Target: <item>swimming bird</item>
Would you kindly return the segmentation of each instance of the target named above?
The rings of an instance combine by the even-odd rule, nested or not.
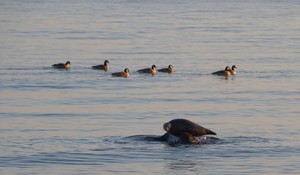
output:
[[[105,60],[103,65],[100,65],[92,66],[93,69],[101,70],[108,71],[109,67],[109,61],[107,60]]]
[[[63,63],[53,64],[52,67],[59,69],[69,69],[71,64],[70,61],[65,62],[67,63]]]
[[[200,137],[204,135],[216,135],[216,133],[208,129],[203,127],[198,124],[193,122],[186,119],[175,119],[168,122],[163,125],[163,128],[167,133],[162,136],[161,136],[159,140],[174,143],[193,144],[199,143],[200,141]]]
[[[166,68],[158,69],[159,72],[169,73],[173,73],[174,71],[173,65],[170,64],[168,67],[169,68]]]
[[[236,75],[236,71],[235,68],[238,68],[234,65],[232,65],[232,67],[230,71],[230,72],[232,75]]]
[[[226,76],[230,76],[231,74],[231,70],[229,66],[227,66],[226,65],[225,70],[221,70],[216,72],[214,72],[211,74],[217,75]]]
[[[149,68],[141,69],[136,72],[143,73],[148,73],[153,75],[156,74],[156,66],[154,65],[153,64],[151,68]]]
[[[129,76],[129,69],[127,68],[125,68],[123,72],[118,72],[112,73],[112,76],[117,77],[121,77],[128,78]]]

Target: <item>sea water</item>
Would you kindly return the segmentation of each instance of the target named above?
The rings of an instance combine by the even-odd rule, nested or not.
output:
[[[253,1],[221,0],[156,1],[142,0],[115,0],[61,1],[55,0],[45,1],[31,0],[25,1],[14,0],[0,2],[0,161],[0,174],[164,174],[292,174],[300,174],[300,126],[300,2],[291,0],[257,0]],[[171,145],[151,139],[164,134],[162,124],[176,118],[184,118],[195,122],[216,132],[216,136],[206,136],[203,143],[198,145]],[[138,69],[150,67],[154,64],[159,68],[167,67],[171,63],[176,71],[172,74],[158,73],[154,76],[136,73]],[[227,66],[237,65],[237,75],[228,77],[210,75],[215,71],[222,70]],[[128,66],[131,75],[128,79],[112,77],[110,73],[122,71]],[[71,61],[71,70],[55,70],[50,65],[64,62]],[[92,70],[91,66],[103,64],[105,59],[109,60],[111,69],[107,71]]]

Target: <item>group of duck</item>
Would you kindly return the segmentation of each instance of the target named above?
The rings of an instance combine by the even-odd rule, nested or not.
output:
[[[174,68],[173,65],[170,64],[168,67],[159,69],[154,65],[153,65],[149,68],[144,68],[136,71],[139,73],[142,73],[155,75],[158,72],[168,73],[172,73],[174,72]],[[211,73],[215,75],[226,76],[234,75],[236,74],[236,70],[234,69],[238,68],[234,65],[231,66],[233,67],[226,66],[224,70],[223,70],[218,71]],[[96,65],[91,67],[92,69],[108,71],[110,69],[109,62],[108,60],[105,60],[103,65]],[[124,71],[120,72],[115,72],[111,74],[112,76],[117,77],[121,77],[128,78],[130,75],[129,69],[125,67]],[[70,61],[65,62],[67,63],[63,63],[53,64],[52,67],[59,69],[69,69],[71,65]]]
[[[235,69],[238,68],[234,65],[233,64],[231,68],[228,66],[226,66],[224,70],[217,71],[212,73],[212,74],[217,75],[225,76],[236,75],[236,73],[237,73]]]
[[[155,75],[158,72],[171,73],[175,72],[174,71],[173,65],[170,64],[169,66],[165,68],[157,69],[156,65],[152,65],[150,68],[146,68],[138,70],[137,71],[137,72],[142,73]],[[108,60],[105,60],[103,65],[96,65],[91,67],[92,69],[108,71],[110,69],[109,62]],[[116,72],[112,73],[112,76],[117,77],[121,77],[128,78],[130,75],[129,68],[125,68],[124,71],[120,72]],[[59,69],[69,69],[71,65],[70,61],[65,62],[67,63],[63,63],[53,64],[52,67]]]
[[[216,133],[211,130],[201,126],[198,124],[193,122],[186,119],[174,119],[164,124],[163,129],[167,132],[158,138],[159,141],[164,141],[170,144],[202,144],[202,136],[207,135],[216,135]],[[158,70],[158,72],[173,73],[174,69],[172,65],[170,65],[166,68],[156,70],[156,66],[153,64],[151,68],[146,68],[136,71],[140,73],[145,73],[154,75]],[[211,74],[225,76],[236,75],[236,66],[232,64],[232,67],[226,66],[225,70],[222,70],[214,72]],[[108,71],[110,67],[109,66],[109,61],[105,60],[103,65],[97,65],[90,67],[93,69]],[[65,63],[52,64],[53,68],[62,69],[69,69],[71,64],[69,60]],[[125,78],[129,77],[129,69],[125,68],[124,72],[118,72],[112,73],[112,76],[121,77],[125,77]]]

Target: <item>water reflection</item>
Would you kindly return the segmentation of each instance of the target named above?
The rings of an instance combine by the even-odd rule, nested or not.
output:
[[[173,160],[170,162],[165,164],[164,169],[164,173],[162,174],[195,174],[196,172],[199,173],[205,169],[205,163],[201,161],[197,160],[192,157],[184,159]]]

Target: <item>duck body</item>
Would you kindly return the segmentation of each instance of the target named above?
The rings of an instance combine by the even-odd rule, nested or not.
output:
[[[105,60],[103,65],[100,65],[92,66],[92,69],[101,70],[108,71],[109,69],[109,61],[107,60]]]
[[[123,72],[118,72],[112,73],[112,76],[115,77],[121,77],[128,78],[130,76],[129,71],[128,67],[127,69],[126,67]]]
[[[235,69],[238,68],[234,65],[232,65],[230,72],[232,75],[236,75],[236,73],[237,73]]]
[[[153,64],[151,68],[149,68],[141,69],[136,72],[142,73],[151,74],[153,75],[156,74],[156,66],[154,65]]]
[[[175,72],[174,71],[174,69],[172,65],[169,65],[168,68],[166,68],[158,69],[158,72],[171,73]]]
[[[52,66],[53,68],[62,69],[69,69],[71,64],[70,61],[65,62],[67,63],[63,63],[53,64]]]
[[[223,70],[218,71],[211,73],[215,75],[226,76],[230,76],[231,74],[231,70],[229,66],[225,66],[227,67]]]

